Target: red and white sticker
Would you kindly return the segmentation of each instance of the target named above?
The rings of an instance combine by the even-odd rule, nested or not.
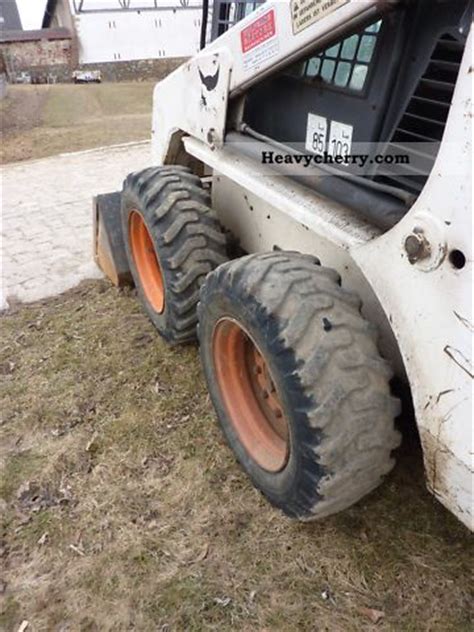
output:
[[[266,61],[278,53],[279,47],[276,32],[275,9],[271,9],[256,19],[242,30],[240,34],[241,38],[241,45],[244,61],[244,70],[256,70]]]

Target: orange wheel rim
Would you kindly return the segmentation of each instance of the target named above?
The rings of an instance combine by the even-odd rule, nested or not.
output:
[[[138,211],[135,210],[130,213],[129,220],[129,240],[134,261],[145,296],[155,311],[160,314],[163,312],[165,304],[165,297],[163,277],[159,262],[156,254],[151,236],[142,216]]]
[[[289,428],[275,383],[263,354],[246,330],[233,319],[225,318],[217,323],[213,336],[213,356],[218,383],[228,415],[235,430],[246,451],[259,466],[268,471],[275,472],[281,471],[287,463],[289,455]]]

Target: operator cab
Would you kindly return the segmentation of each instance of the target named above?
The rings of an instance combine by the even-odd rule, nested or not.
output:
[[[404,3],[378,19],[338,38],[252,87],[247,93],[243,120],[249,133],[255,132],[259,137],[302,153],[333,156],[337,153],[348,156],[344,164],[330,163],[332,178],[295,177],[306,184],[319,189],[321,193],[363,214],[368,220],[384,229],[389,229],[402,218],[422,191],[432,170],[443,136],[471,23],[472,0],[421,0],[413,3]],[[366,156],[364,165],[352,159],[353,154]]]

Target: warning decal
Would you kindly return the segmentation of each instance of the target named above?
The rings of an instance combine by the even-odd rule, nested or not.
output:
[[[342,6],[348,3],[349,0],[291,0],[291,14],[293,33],[297,34],[315,23]]]
[[[255,20],[241,31],[241,45],[244,61],[244,70],[256,70],[265,61],[277,54],[279,49],[276,33],[275,13],[273,8]]]
[[[241,31],[241,39],[242,51],[244,54],[272,37],[276,35],[274,10],[271,10],[256,20],[244,29]]]

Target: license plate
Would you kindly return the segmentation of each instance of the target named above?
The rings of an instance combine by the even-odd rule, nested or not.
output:
[[[335,121],[331,121],[328,149],[328,154],[332,156],[341,156],[345,157],[351,155],[352,145],[353,127],[350,125]]]
[[[351,154],[352,148],[353,126],[336,121],[328,121],[328,119],[319,115],[309,113],[308,116],[305,147],[307,151],[317,155],[323,155],[326,153],[331,156],[341,156],[345,158]]]
[[[306,150],[314,154],[323,155],[326,150],[327,140],[328,122],[326,118],[309,112],[308,117],[306,138],[306,142],[305,144]]]

